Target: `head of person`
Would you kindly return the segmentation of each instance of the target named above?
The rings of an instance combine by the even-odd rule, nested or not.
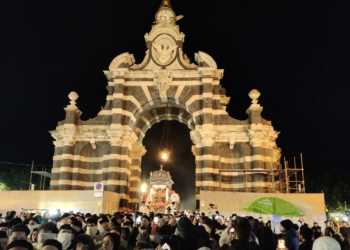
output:
[[[83,231],[82,227],[83,227],[81,222],[77,220],[74,220],[71,225],[71,226],[77,233],[81,233]]]
[[[121,217],[117,217],[117,219],[116,219],[119,225],[121,225],[123,221]]]
[[[110,227],[109,220],[106,218],[101,219],[98,223],[99,223],[101,228],[104,229],[101,231],[107,231],[107,233],[110,229]]]
[[[38,231],[43,230],[41,231],[45,233],[49,233],[58,234],[59,233],[59,229],[58,231],[56,224],[52,223],[53,222],[49,222],[45,224],[42,224],[38,229]]]
[[[109,222],[110,228],[117,227],[115,226],[120,226],[120,224],[118,223],[116,218],[112,218]]]
[[[46,240],[43,244],[42,250],[62,250],[62,244],[58,241],[54,239],[50,239]]]
[[[9,241],[7,232],[1,231],[0,232],[0,247],[1,245],[2,249],[6,249],[8,244],[8,240]]]
[[[33,250],[33,247],[31,243],[30,243],[26,240],[15,240],[8,244],[8,245],[6,249],[7,250]]]
[[[103,239],[103,243],[102,246],[103,250],[117,250],[119,248],[120,244],[120,236],[117,234],[113,233],[109,233],[105,235]]]
[[[76,221],[78,220],[74,217],[72,216],[68,218],[67,223],[67,224],[71,225],[71,224]]]
[[[349,226],[348,221],[343,220],[342,223],[343,227],[348,227]]]
[[[121,230],[120,237],[120,238],[126,241],[128,241],[130,235],[130,231],[129,228],[124,228]]]
[[[235,232],[237,239],[248,242],[250,240],[252,228],[250,223],[248,221],[244,220],[243,220],[239,222],[238,222],[235,229]]]
[[[293,227],[293,223],[292,221],[287,219],[288,220],[285,220],[281,221],[280,226],[280,230],[281,232],[285,232],[292,229]]]
[[[15,218],[11,219],[10,221],[8,221],[9,228],[11,231],[11,229],[19,224],[23,224],[21,219],[19,218]]]
[[[318,223],[316,222],[314,222],[313,225],[314,227],[318,227]]]
[[[95,248],[94,240],[93,240],[91,236],[83,234],[79,235],[75,238],[76,249],[74,250],[94,250]]]
[[[177,228],[179,232],[179,234],[178,236],[185,239],[188,239],[193,228],[193,225],[191,221],[188,217],[183,217],[179,219],[177,224]]]
[[[299,229],[299,226],[297,224],[293,224],[293,227],[292,228],[296,231],[300,230]]]
[[[121,233],[121,227],[112,227],[110,231],[110,233],[115,233],[120,235]]]
[[[170,220],[170,216],[167,214],[166,213],[163,217],[164,221],[169,221]]]
[[[61,223],[64,224],[69,224],[68,219],[69,221],[70,215],[68,213],[64,213],[61,217]]]
[[[299,237],[299,241],[302,242],[312,240],[313,237],[313,233],[312,229],[311,229],[307,227],[308,228],[303,228],[300,232]]]
[[[334,239],[330,237],[326,236],[322,236],[324,237],[320,237],[314,241],[312,250],[341,250],[340,244]]]
[[[31,218],[30,219],[28,225],[30,226],[34,226],[38,224],[39,224],[39,222],[37,218],[35,217]]]
[[[1,224],[0,225],[0,231],[8,232],[9,230],[9,224],[7,223],[3,223]]]
[[[66,224],[65,224],[61,226],[59,230],[59,233],[68,233],[72,234],[73,233],[73,229],[70,225]]]
[[[140,224],[141,228],[142,228],[146,229],[149,228],[150,224],[151,226],[151,218],[145,215],[141,217],[141,226]]]
[[[19,224],[13,228],[10,235],[9,239],[9,243],[14,242],[12,241],[23,240],[27,240],[27,238],[30,232],[27,226],[23,224]]]
[[[38,237],[38,228],[34,228],[36,229],[33,229],[33,231],[30,236],[30,239],[32,243],[37,243]]]

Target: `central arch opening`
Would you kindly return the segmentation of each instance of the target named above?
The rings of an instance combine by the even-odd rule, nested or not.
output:
[[[169,160],[164,165],[163,169],[170,172],[171,177],[174,182],[172,189],[178,193],[180,197],[180,210],[189,209],[194,210],[196,205],[195,196],[195,174],[196,168],[195,161],[195,157],[192,152],[191,148],[193,144],[190,135],[190,129],[184,124],[177,121],[168,121],[170,129],[170,139],[172,143],[172,147]],[[147,183],[150,176],[150,172],[157,171],[160,169],[161,161],[159,155],[159,148],[162,138],[163,129],[166,121],[162,121],[154,124],[148,129],[142,142],[148,152],[142,157],[141,170],[141,179],[142,183]]]

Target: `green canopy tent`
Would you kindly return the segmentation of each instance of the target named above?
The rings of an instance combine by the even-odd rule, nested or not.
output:
[[[266,198],[261,198],[248,203],[243,206],[242,209],[246,211],[262,214],[280,215],[286,217],[299,217],[304,216],[307,214],[305,212],[290,202],[280,198],[272,197],[264,197]]]

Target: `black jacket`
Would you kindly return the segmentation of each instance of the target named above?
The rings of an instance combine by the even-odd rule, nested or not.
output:
[[[290,250],[298,250],[299,248],[299,241],[297,232],[294,229],[290,229],[282,233],[282,237],[281,238],[285,240],[285,244],[287,249]]]
[[[311,240],[308,240],[304,241],[301,245],[300,243],[299,250],[312,250],[313,245],[313,241]]]
[[[209,247],[210,245],[210,238],[208,233],[203,226],[194,226],[191,231],[187,234],[185,234],[186,238],[181,236],[181,233],[177,236],[172,237],[170,244],[172,250],[190,250],[197,249],[203,247]]]

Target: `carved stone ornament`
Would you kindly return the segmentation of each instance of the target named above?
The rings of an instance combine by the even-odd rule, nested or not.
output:
[[[155,62],[161,65],[166,65],[168,64],[175,58],[177,50],[178,45],[176,45],[176,42],[170,36],[166,35],[161,35],[153,41],[152,46],[152,55]]]
[[[167,102],[167,95],[166,93],[169,88],[173,78],[171,75],[171,73],[165,72],[156,73],[156,74],[154,78],[154,82],[157,87],[159,91],[160,99],[161,97],[162,102]]]

